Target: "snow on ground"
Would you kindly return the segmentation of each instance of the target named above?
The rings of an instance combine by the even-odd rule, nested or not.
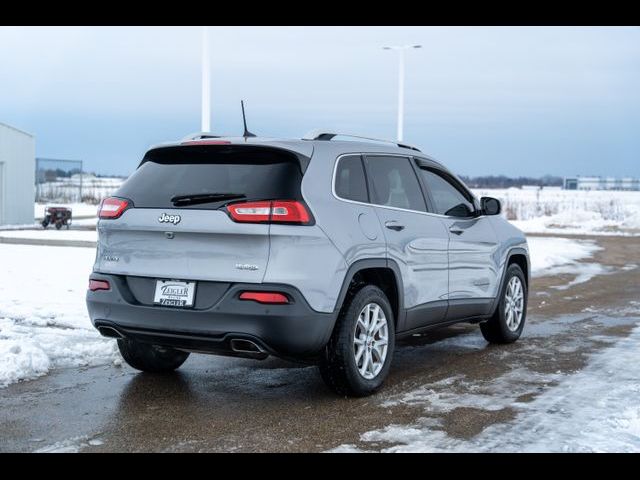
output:
[[[603,250],[595,242],[587,240],[576,240],[564,238],[550,237],[529,237],[527,240],[530,251],[532,274],[537,275],[546,274],[547,271],[560,265],[564,265],[572,263],[579,260],[591,257],[596,251]]]
[[[85,302],[85,293],[95,254],[95,249],[83,248],[0,244],[0,264],[2,268],[0,278],[0,388],[20,380],[34,378],[46,374],[50,369],[59,367],[96,365],[119,361],[114,342],[103,338],[93,328],[88,317]]]
[[[93,230],[67,230],[64,228],[60,230],[53,228],[44,229],[40,228],[35,230],[13,230],[0,232],[0,237],[18,239],[54,240],[76,240],[97,242],[97,231]]]
[[[508,189],[475,189],[474,192],[478,197],[489,196],[502,200],[504,216],[519,228],[528,233],[590,234],[599,235],[640,235],[640,192],[624,191],[578,191],[543,189],[527,189],[512,188]]]
[[[603,218],[600,213],[587,211],[564,211],[557,214],[546,216],[532,218],[528,220],[512,220],[513,225],[527,233],[546,233],[580,235],[612,235],[635,236],[640,235],[640,221],[636,215],[628,217],[621,221],[608,219]]]
[[[463,375],[427,385],[387,402],[383,406],[403,403],[423,405],[427,413],[446,413],[462,406],[495,411],[510,407],[519,412],[512,421],[491,425],[470,439],[453,438],[445,432],[438,418],[428,417],[408,426],[392,424],[382,429],[365,433],[360,437],[363,442],[387,442],[394,445],[382,450],[388,452],[589,452],[640,452],[640,370],[636,367],[640,348],[640,324],[628,337],[616,340],[609,338],[612,346],[594,355],[584,369],[572,374],[541,374],[517,368],[483,385],[467,381]],[[530,388],[533,383],[545,391],[530,402],[518,400],[523,388]],[[336,452],[359,451],[352,445],[344,445],[332,450]]]
[[[35,222],[31,224],[18,224],[0,225],[0,232],[6,231],[31,229],[42,228],[40,224],[39,224]]]
[[[576,276],[571,282],[555,288],[566,289],[574,285],[586,282],[597,275],[608,273],[608,269],[597,263],[589,263],[580,261],[588,259],[596,252],[602,249],[594,241],[552,237],[528,237],[528,242],[530,253],[532,276],[536,277],[545,276],[553,276],[565,274]]]
[[[103,445],[103,441],[97,438],[90,438],[86,436],[79,436],[70,439],[55,443],[55,444],[41,448],[36,450],[35,453],[77,453],[86,447]]]

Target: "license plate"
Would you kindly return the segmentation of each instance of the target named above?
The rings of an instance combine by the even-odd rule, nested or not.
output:
[[[154,303],[160,305],[170,307],[189,307],[193,306],[196,282],[191,282],[168,280],[157,280],[154,298]]]

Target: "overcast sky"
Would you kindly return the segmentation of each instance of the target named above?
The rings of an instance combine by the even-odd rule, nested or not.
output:
[[[416,145],[460,174],[553,175],[591,174],[640,176],[640,27],[619,28],[326,27],[211,27],[212,101],[212,130],[226,134],[241,134],[240,98],[246,101],[250,130],[260,135],[298,138],[311,128],[324,127],[388,138],[396,136],[397,53],[380,49],[387,44],[418,43],[424,47],[407,53],[405,141]],[[105,173],[128,174],[135,168],[146,148],[155,143],[176,139],[200,129],[200,27],[137,27],[0,27],[0,121],[37,135],[37,156],[85,160],[85,169]]]

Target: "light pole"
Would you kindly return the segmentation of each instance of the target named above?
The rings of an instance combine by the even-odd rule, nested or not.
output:
[[[211,126],[210,127],[211,116],[210,109],[211,105],[210,86],[210,67],[209,48],[208,27],[204,26],[202,29],[202,76],[201,80],[202,84],[201,105],[201,132],[210,132]]]
[[[399,54],[398,90],[398,108],[397,131],[397,141],[403,141],[403,128],[404,106],[404,89],[405,51],[409,49],[414,49],[421,48],[421,45],[404,45],[400,46],[386,46],[382,49],[389,50],[397,50]]]

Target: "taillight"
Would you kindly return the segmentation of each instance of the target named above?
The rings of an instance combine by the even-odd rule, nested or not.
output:
[[[125,199],[120,198],[116,197],[108,197],[103,200],[100,206],[99,210],[98,215],[100,219],[115,219],[120,217],[125,210],[131,206],[131,202]]]
[[[245,291],[240,294],[239,298],[242,300],[250,300],[265,304],[288,304],[289,300],[287,296],[281,293],[273,292]]]
[[[298,201],[276,200],[274,201],[265,201],[238,203],[226,206],[229,212],[231,217],[235,222],[254,223],[279,223],[302,224],[309,224],[311,218],[307,209],[304,204]]]
[[[89,290],[93,291],[104,290],[110,290],[110,285],[108,281],[104,280],[100,280],[90,279],[89,282]]]
[[[271,215],[271,208],[272,202],[268,201],[264,202],[250,202],[228,205],[227,208],[233,220],[237,222],[269,222]]]

